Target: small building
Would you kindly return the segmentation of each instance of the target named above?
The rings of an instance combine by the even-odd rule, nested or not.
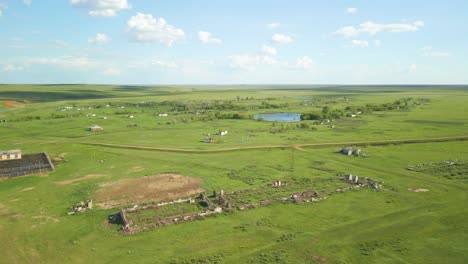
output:
[[[206,143],[213,143],[217,142],[217,139],[213,138],[209,137],[211,138],[205,138],[201,140],[201,142]]]
[[[219,131],[213,134],[218,135],[224,136],[228,134],[228,131],[226,130],[224,131]]]
[[[166,117],[169,115],[166,113],[162,113],[157,115],[160,117]]]
[[[90,128],[89,126],[87,130],[90,131],[94,132],[95,131],[102,131],[103,129],[101,126],[94,124],[90,126]]]
[[[345,155],[353,155],[357,156],[362,155],[362,153],[361,149],[356,149],[352,147],[345,147],[347,148],[342,148],[338,151],[341,153]]]
[[[13,160],[20,159],[22,158],[21,154],[21,150],[9,150],[5,151],[0,151],[0,160]]]

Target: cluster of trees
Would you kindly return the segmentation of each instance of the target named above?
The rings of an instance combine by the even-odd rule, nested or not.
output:
[[[337,119],[341,118],[345,116],[345,111],[341,109],[332,109],[328,106],[324,106],[321,111],[315,111],[301,114],[301,120],[314,120],[333,119]]]
[[[313,111],[301,114],[301,120],[313,120],[334,119],[338,119],[342,118],[347,115],[351,114],[366,113],[370,113],[378,111],[389,111],[403,109],[407,109],[409,104],[413,99],[411,98],[402,98],[397,100],[392,103],[374,104],[367,104],[363,106],[347,106],[343,109],[332,109],[328,106],[324,106],[321,111]]]
[[[302,129],[312,129],[310,130],[315,131],[318,129],[315,127],[311,127],[309,124],[305,123],[285,123],[277,124],[274,122],[273,124],[272,122],[272,127],[270,129],[270,133],[274,133],[273,134],[285,132],[289,130]]]

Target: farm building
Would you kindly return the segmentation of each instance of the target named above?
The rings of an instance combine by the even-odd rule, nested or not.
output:
[[[362,154],[362,153],[361,149],[356,149],[352,147],[345,147],[347,148],[343,148],[339,150],[339,152],[345,155],[355,155],[357,156]]]
[[[0,151],[0,160],[8,160],[21,159],[21,150],[9,150],[5,151]]]
[[[87,130],[90,131],[102,131],[103,129],[101,126],[94,124],[90,126],[90,128],[89,126]]]
[[[224,131],[219,131],[213,134],[218,135],[224,136],[228,134],[228,131],[226,130]]]

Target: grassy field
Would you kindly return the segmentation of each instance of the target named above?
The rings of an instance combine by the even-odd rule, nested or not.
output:
[[[47,152],[56,164],[55,171],[47,174],[18,177],[0,181],[0,263],[357,263],[466,263],[468,259],[468,184],[467,177],[468,141],[462,140],[468,138],[467,87],[391,86],[384,87],[280,86],[192,86],[157,87],[72,85],[0,85],[0,121],[0,150],[21,149],[23,153]],[[198,221],[167,226],[129,235],[119,231],[120,226],[108,223],[107,219],[122,208],[98,208],[69,216],[70,206],[92,198],[105,182],[171,173],[202,179],[201,186],[208,194],[215,190],[238,191],[266,186],[276,180],[307,183],[301,190],[312,189],[324,194],[342,186],[338,175],[351,174],[374,179],[382,183],[381,191],[369,189],[328,194],[326,200],[316,203],[277,203],[243,211],[227,212]],[[257,121],[249,118],[258,113],[267,113],[323,111],[324,106],[346,113],[343,117],[330,120],[309,120],[293,123]],[[346,107],[359,107],[371,104],[391,104],[403,98],[412,98],[408,107],[381,111],[370,111],[350,117]],[[339,148],[348,146],[357,141],[366,157],[345,156],[336,152]],[[191,213],[200,209],[199,203],[178,208]],[[104,131],[90,132],[85,130],[93,123],[102,126]],[[206,137],[216,137],[217,143],[200,143]],[[246,201],[258,201],[261,197],[245,196]],[[213,133],[228,130],[229,134],[222,137]],[[149,211],[139,217],[148,221]],[[416,144],[403,144],[417,140]]]

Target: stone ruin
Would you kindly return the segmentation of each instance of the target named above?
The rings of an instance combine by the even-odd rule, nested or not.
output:
[[[381,186],[378,181],[372,179],[368,177],[364,177],[362,181],[359,178],[359,176],[350,174],[343,176],[342,180],[349,183],[354,184],[359,187],[368,187],[374,189],[379,189],[382,187]]]
[[[72,211],[67,213],[67,215],[72,215],[78,212],[84,212],[93,208],[93,201],[91,200],[86,201],[88,202],[81,201],[78,203],[74,205],[70,208]]]

